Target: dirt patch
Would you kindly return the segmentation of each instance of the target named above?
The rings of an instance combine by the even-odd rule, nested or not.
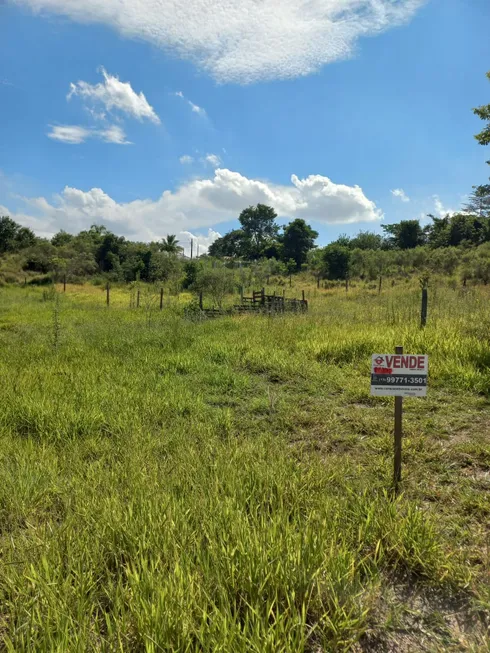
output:
[[[372,625],[358,643],[351,649],[356,653],[395,653],[477,651],[489,651],[490,641],[490,626],[489,615],[476,614],[470,610],[468,600],[463,596],[454,596],[426,587],[416,587],[410,580],[403,583],[385,586],[380,593],[378,605],[372,619]]]

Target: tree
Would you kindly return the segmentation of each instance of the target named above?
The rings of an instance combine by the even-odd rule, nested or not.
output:
[[[199,271],[195,285],[196,289],[203,292],[209,293],[216,304],[221,309],[225,295],[234,291],[234,276],[233,272],[225,267],[219,268],[204,268]]]
[[[0,253],[3,253],[11,251],[16,251],[30,247],[35,244],[36,240],[35,234],[28,227],[23,227],[17,223],[8,216],[2,216],[0,219]]]
[[[490,184],[486,185],[473,186],[473,192],[469,195],[469,200],[463,207],[466,212],[482,217],[490,218]]]
[[[160,250],[171,254],[176,254],[183,250],[179,245],[179,241],[175,235],[167,235],[167,237],[162,239]]]
[[[116,261],[119,262],[121,252],[125,242],[124,237],[119,237],[105,229],[101,234],[100,242],[96,250],[95,257],[101,271],[102,272],[108,272],[118,267]]]
[[[36,242],[36,237],[33,231],[26,227],[20,227],[17,232],[14,241],[14,245],[15,249],[24,249],[33,246]]]
[[[457,246],[463,244],[481,244],[487,239],[488,233],[488,223],[486,219],[474,215],[456,214],[450,217],[448,231],[449,234],[448,245],[453,246]]]
[[[236,229],[231,231],[215,241],[211,244],[208,250],[209,255],[217,258],[228,257],[234,258],[245,255],[247,249],[246,244],[246,237],[244,231],[240,229]]]
[[[195,261],[187,261],[184,266],[184,277],[182,285],[184,289],[190,289],[194,287],[197,279],[200,268],[200,264]]]
[[[381,235],[371,232],[365,231],[361,231],[354,238],[350,239],[349,245],[351,249],[372,250],[377,250],[382,248],[383,244],[383,238]]]
[[[283,257],[286,261],[290,259],[294,260],[296,264],[296,269],[300,269],[302,264],[306,262],[308,253],[315,246],[314,242],[319,233],[314,230],[302,219],[295,219],[284,228],[284,233],[281,238],[283,251]]]
[[[153,282],[158,281],[168,281],[170,278],[175,277],[180,273],[181,262],[176,256],[170,255],[166,252],[154,251],[151,256],[148,273],[149,281]]]
[[[490,145],[490,103],[473,109],[473,112],[482,120],[488,122],[482,131],[475,135],[476,140],[482,145]],[[490,81],[490,70],[487,74],[487,77]],[[490,161],[486,162],[490,164]]]
[[[55,234],[51,240],[52,244],[57,247],[66,245],[72,242],[74,238],[74,236],[70,234],[63,230],[61,230]]]
[[[432,224],[426,226],[424,230],[427,243],[431,248],[447,247],[449,243],[450,235],[449,229],[450,225],[450,218],[449,214],[442,218],[437,217],[431,214],[427,215],[432,219]]]
[[[334,280],[345,280],[349,275],[349,268],[351,255],[351,251],[348,247],[334,243],[326,246],[323,252],[324,276],[329,279]]]
[[[276,240],[278,232],[278,227],[275,223],[277,215],[273,208],[260,203],[255,206],[251,206],[243,210],[238,218],[246,238],[248,241],[250,250],[249,255],[253,258],[257,258],[268,241]]]
[[[425,240],[424,232],[418,220],[407,220],[395,224],[381,226],[387,236],[387,240],[392,247],[400,249],[411,249],[424,244]]]

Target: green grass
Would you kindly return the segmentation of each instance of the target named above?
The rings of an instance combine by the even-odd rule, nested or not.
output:
[[[341,289],[325,291],[305,286],[311,304],[308,315],[269,317],[248,316],[195,323],[182,319],[182,307],[189,298],[166,298],[166,310],[129,310],[129,291],[113,288],[109,310],[101,287],[71,287],[57,301],[43,301],[43,288],[0,288],[0,649],[8,651],[210,651],[239,652],[484,650],[488,649],[490,480],[490,294],[485,287],[454,291],[442,284],[431,290],[428,327],[419,329],[417,286],[402,283],[381,293],[360,284],[346,293]],[[391,496],[393,400],[369,397],[369,359],[373,351],[391,351],[400,343],[409,352],[430,354],[429,398],[405,401],[403,493],[395,502]],[[299,296],[302,286],[287,292]]]

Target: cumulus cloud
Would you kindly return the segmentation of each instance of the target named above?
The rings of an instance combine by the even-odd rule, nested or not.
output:
[[[103,129],[86,128],[78,125],[58,125],[56,126],[50,126],[50,131],[46,134],[50,139],[69,144],[80,144],[91,138],[101,140],[108,143],[121,144],[130,144],[123,129],[119,126],[115,125],[111,125]]]
[[[184,253],[188,256],[190,256],[191,244],[191,239],[193,242],[193,255],[197,257],[206,254],[211,244],[216,240],[221,237],[220,233],[210,228],[206,235],[193,233],[189,231],[181,231],[178,235],[179,245],[184,248]]]
[[[184,165],[193,163],[194,159],[192,156],[188,155],[184,155],[179,158],[180,163]]]
[[[410,202],[410,198],[408,197],[403,189],[400,188],[398,189],[391,190],[392,195],[397,198],[398,198],[403,202]]]
[[[457,212],[450,208],[445,207],[443,203],[438,195],[433,195],[434,207],[434,212],[437,217],[444,217],[449,214],[450,216]]]
[[[195,62],[221,82],[249,83],[257,80],[298,77],[318,71],[324,64],[351,57],[359,38],[377,34],[409,20],[426,0],[310,0],[306,1],[290,0],[237,0],[230,2],[226,0],[185,0],[82,0],[13,0],[37,11],[43,10],[60,13],[82,23],[102,23],[110,26],[126,37],[145,40],[180,56]]]
[[[68,101],[75,96],[80,97],[90,103],[104,107],[108,112],[116,110],[139,120],[148,119],[156,124],[160,124],[160,119],[152,107],[148,102],[143,92],[136,93],[129,82],[121,82],[117,76],[111,76],[103,67],[99,69],[103,76],[104,81],[94,85],[90,84],[85,81],[80,81],[70,84],[70,90],[67,96]]]
[[[180,98],[184,100],[190,107],[192,111],[193,112],[203,117],[207,116],[205,109],[197,105],[187,98],[186,98],[182,92],[183,91],[179,91],[175,93],[175,96]]]
[[[216,168],[220,167],[221,161],[221,160],[219,156],[215,154],[207,154],[205,158],[204,159],[205,162]]]
[[[99,187],[86,191],[68,187],[50,200],[43,197],[23,199],[45,232],[55,232],[62,228],[73,233],[86,228],[95,223],[102,223],[117,233],[133,238],[148,240],[161,238],[162,234],[183,232],[210,226],[235,219],[244,208],[259,202],[273,206],[280,217],[294,218],[298,217],[326,224],[341,224],[376,221],[382,218],[382,213],[371,200],[366,197],[360,187],[337,184],[324,176],[312,175],[302,180],[293,174],[289,185],[279,185],[264,181],[252,179],[227,169],[216,169],[212,178],[190,180],[173,191],[165,190],[157,200],[145,199],[119,204]]]

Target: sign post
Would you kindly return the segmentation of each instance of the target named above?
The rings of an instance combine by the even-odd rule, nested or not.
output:
[[[394,490],[395,494],[398,494],[398,488],[401,481],[402,457],[402,428],[403,406],[403,396],[395,396],[394,427]],[[395,349],[396,354],[399,355],[403,354],[403,347],[398,345]]]
[[[403,347],[399,346],[395,349],[396,354],[373,354],[372,358],[371,381],[371,394],[375,396],[395,396],[394,425],[394,490],[397,495],[402,476],[402,431],[403,397],[425,397],[427,393],[428,355],[403,355]]]

